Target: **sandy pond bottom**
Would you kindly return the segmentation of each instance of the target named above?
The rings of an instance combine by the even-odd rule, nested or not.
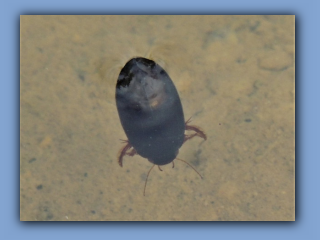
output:
[[[21,103],[20,216],[22,221],[157,221],[161,220],[198,221],[202,220],[215,221],[293,221],[295,217],[294,182],[295,178],[294,113],[294,16],[21,16]],[[179,157],[191,163],[203,176],[203,180],[188,166],[176,160],[174,170],[170,164],[162,167],[163,171],[153,170],[150,175],[145,198],[143,192],[145,177],[152,164],[139,156],[125,157],[123,169],[117,164],[117,155],[125,136],[118,117],[114,99],[116,79],[122,66],[133,56],[149,57],[158,62],[169,74],[177,87],[183,106],[186,119],[192,116],[193,124],[200,126],[208,136],[207,141],[193,139],[181,147]]]

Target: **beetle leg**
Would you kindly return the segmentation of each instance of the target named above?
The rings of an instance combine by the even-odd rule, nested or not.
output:
[[[123,157],[126,155],[130,156],[134,156],[137,152],[136,151],[128,141],[126,141],[127,143],[120,151],[119,157],[118,158],[118,162],[121,167],[123,166],[122,161],[123,163]],[[132,149],[129,153],[128,151],[132,148]]]
[[[184,142],[182,143],[184,143],[188,140],[192,139],[193,137],[197,136],[197,133],[196,133],[189,135],[185,135]]]
[[[190,121],[190,119],[186,122],[185,129],[186,130],[194,131],[195,133],[191,135],[186,135],[185,138],[184,142],[194,137],[195,136],[197,136],[204,139],[205,141],[207,138],[207,137],[205,133],[198,127],[193,125],[187,125]]]
[[[159,170],[162,171],[164,171],[159,167],[161,166],[157,165]]]
[[[129,156],[133,156],[138,153],[136,151],[134,148],[129,152],[124,153]]]

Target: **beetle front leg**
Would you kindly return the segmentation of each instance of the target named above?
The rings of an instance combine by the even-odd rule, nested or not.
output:
[[[122,161],[123,163],[123,157],[126,155],[130,156],[134,156],[137,152],[136,151],[128,141],[123,141],[127,143],[126,144],[120,151],[119,157],[118,158],[118,162],[121,167],[123,166]],[[132,149],[131,150],[131,151],[128,150]]]

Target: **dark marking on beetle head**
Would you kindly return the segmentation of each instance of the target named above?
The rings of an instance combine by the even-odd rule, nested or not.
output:
[[[141,67],[145,69],[145,67],[150,68],[148,69],[153,69],[156,65],[157,64],[153,61],[145,58],[138,57],[140,58],[135,58],[136,61],[139,67],[141,66]]]
[[[163,69],[160,71],[160,75],[167,75],[165,71]]]
[[[166,83],[163,79],[163,75],[161,72],[166,73],[163,69],[153,61],[148,59],[139,57],[140,58],[134,58],[128,61],[121,71],[119,75],[116,87],[116,98],[118,99],[117,103],[119,108],[122,102],[123,104],[123,108],[129,110],[137,112],[147,111],[161,107],[167,98],[167,88]]]
[[[133,73],[129,73],[128,75],[122,74],[120,73],[117,83],[117,88],[124,87],[130,86],[129,85],[133,77]]]
[[[139,77],[143,76],[144,75],[150,75],[154,77],[155,77],[156,74],[152,72],[155,68],[156,64],[154,61],[144,58],[138,57],[139,58],[134,58],[128,61],[122,69],[119,75],[119,76],[116,87],[118,88],[122,87],[126,87],[129,86],[134,76]]]

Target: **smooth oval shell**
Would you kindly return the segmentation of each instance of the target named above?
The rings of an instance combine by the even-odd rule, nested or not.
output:
[[[153,61],[145,58],[138,57],[128,61],[121,71],[119,75],[116,87],[116,103],[121,123],[130,143],[140,156],[147,158],[151,162],[157,165],[164,165],[173,161],[177,155],[179,149],[182,145],[184,141],[185,124],[183,111],[180,99],[176,89],[172,81],[164,69]]]

